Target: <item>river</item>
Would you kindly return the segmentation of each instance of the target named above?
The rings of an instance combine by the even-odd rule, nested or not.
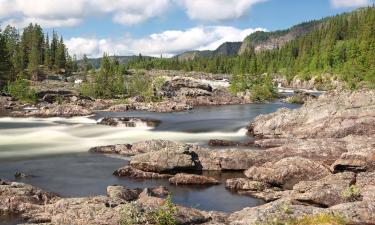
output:
[[[225,189],[224,184],[209,187],[185,186],[175,186],[169,185],[167,180],[136,180],[125,178],[119,178],[112,175],[114,170],[127,164],[129,159],[115,156],[92,154],[88,153],[88,148],[100,145],[131,143],[138,141],[152,139],[164,139],[203,145],[207,145],[208,140],[213,139],[238,140],[247,140],[252,138],[246,135],[246,127],[257,115],[271,113],[282,107],[297,108],[297,105],[276,102],[268,104],[258,104],[206,107],[198,107],[191,111],[186,112],[168,113],[126,112],[120,113],[98,112],[93,117],[77,117],[68,119],[60,118],[20,118],[0,117],[0,179],[15,180],[14,173],[20,171],[34,175],[30,178],[17,179],[17,181],[31,184],[67,197],[92,196],[106,193],[106,186],[117,184],[124,185],[132,188],[164,185],[172,192],[174,202],[186,206],[194,207],[205,210],[213,210],[231,212],[247,207],[255,206],[264,203],[257,199],[238,195]],[[156,129],[142,126],[134,128],[104,126],[95,124],[102,118],[111,116],[132,116],[157,119],[162,122]],[[242,177],[242,173],[233,172],[205,174],[223,180],[232,177]]]

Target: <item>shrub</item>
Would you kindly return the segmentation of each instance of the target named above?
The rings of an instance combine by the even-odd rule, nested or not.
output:
[[[170,194],[165,201],[164,205],[159,208],[154,214],[154,218],[156,225],[175,225],[178,223],[177,222],[174,217],[175,212],[176,214],[177,209],[173,202],[172,201],[172,197]]]
[[[264,83],[262,84],[258,84],[254,85],[251,89],[251,98],[253,101],[260,102],[264,102],[269,101],[277,97],[277,94],[272,84]]]
[[[342,195],[346,200],[351,202],[353,201],[357,201],[361,200],[361,194],[360,190],[357,186],[353,185],[352,185],[349,187],[344,191],[343,191]]]
[[[8,83],[7,88],[6,86],[5,92],[7,93],[18,100],[28,103],[35,103],[37,100],[37,98],[35,90],[30,87],[30,81],[29,81],[25,79],[19,79],[12,83]]]
[[[137,203],[129,202],[131,203],[124,204],[122,208],[122,210],[121,225],[137,225],[149,224],[148,221],[146,214],[141,207],[136,204]]]

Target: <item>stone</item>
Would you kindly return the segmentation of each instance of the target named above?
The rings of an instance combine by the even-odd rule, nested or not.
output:
[[[249,133],[259,137],[267,137],[271,138],[276,137],[281,138],[342,138],[351,135],[375,135],[375,126],[372,125],[375,123],[375,91],[371,90],[365,90],[353,92],[346,91],[328,92],[318,97],[318,99],[308,102],[300,108],[295,110],[283,109],[271,114],[258,116],[249,127]]]
[[[266,189],[272,187],[268,184],[263,182],[255,181],[245,178],[232,178],[226,180],[225,186],[227,189],[239,191],[262,191]]]
[[[90,110],[78,105],[72,104],[66,104],[58,105],[52,104],[54,105],[49,105],[47,106],[34,111],[15,111],[10,115],[17,117],[64,117],[83,116],[87,116],[92,114],[93,112]]]
[[[188,170],[192,170],[196,167],[193,159],[192,151],[191,153],[188,146],[181,146],[180,148],[174,149],[175,148],[170,149],[166,148],[158,151],[145,153],[134,156],[131,158],[130,165],[135,168],[143,171],[160,173],[174,171]]]
[[[132,201],[138,198],[138,194],[139,195],[141,191],[127,188],[123,186],[108,186],[107,189],[107,193],[108,197],[116,199],[119,199],[127,201]]]
[[[245,176],[252,180],[263,182],[267,183],[273,186],[282,187],[285,189],[292,189],[295,184],[301,181],[317,180],[326,176],[330,174],[329,170],[320,164],[310,160],[304,158],[298,157],[291,157],[289,158],[285,158],[281,160],[274,163],[266,163],[262,166],[257,167],[255,166],[245,171]]]
[[[129,117],[124,117],[120,118],[105,118],[101,120],[98,124],[103,125],[105,125],[117,127],[151,127],[153,128],[158,126],[160,122],[159,120],[145,118]]]
[[[346,173],[341,173],[329,175],[321,179],[314,181],[303,181],[297,184],[293,188],[294,192],[292,198],[296,201],[302,204],[310,205],[319,207],[326,208],[339,204],[347,202],[348,200],[344,194],[348,189],[351,185],[355,184],[355,174],[350,172],[344,172]]]
[[[134,168],[129,166],[125,166],[116,170],[113,174],[120,177],[128,177],[138,179],[167,179],[172,177],[174,175],[166,174],[162,174],[151,172],[145,172]]]
[[[182,173],[178,173],[173,177],[169,179],[169,181],[171,184],[178,185],[216,185],[220,183],[219,181],[213,178],[199,175]]]
[[[128,156],[132,156],[139,153],[137,151],[133,151],[132,146],[129,144],[119,144],[117,145],[100,146],[96,147],[90,148],[89,152],[95,153],[110,154],[118,154]]]

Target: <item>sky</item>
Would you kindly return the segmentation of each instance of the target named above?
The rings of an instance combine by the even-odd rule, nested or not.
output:
[[[10,25],[15,26],[21,30],[31,22],[40,24],[48,32],[56,31],[63,36],[70,53],[75,54],[79,57],[86,53],[89,57],[100,57],[105,52],[111,55],[138,55],[138,54],[169,57],[190,50],[213,50],[223,43],[228,41],[232,42],[241,41],[248,35],[258,30],[271,31],[288,28],[299,23],[354,10],[356,8],[374,4],[375,0],[0,0],[0,26]]]

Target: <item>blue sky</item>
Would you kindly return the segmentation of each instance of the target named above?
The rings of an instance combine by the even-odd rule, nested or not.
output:
[[[170,56],[187,50],[198,49],[214,49],[226,41],[242,41],[244,37],[257,30],[266,30],[270,31],[287,28],[298,23],[350,11],[356,8],[372,4],[375,0],[235,0],[52,0],[0,0],[0,20],[2,25],[10,24],[21,28],[31,22],[36,22],[47,28],[50,33],[53,28],[63,35],[70,52],[79,56],[85,53],[92,57],[100,56],[105,52],[118,55],[128,55],[141,53],[145,55],[161,55]]]

